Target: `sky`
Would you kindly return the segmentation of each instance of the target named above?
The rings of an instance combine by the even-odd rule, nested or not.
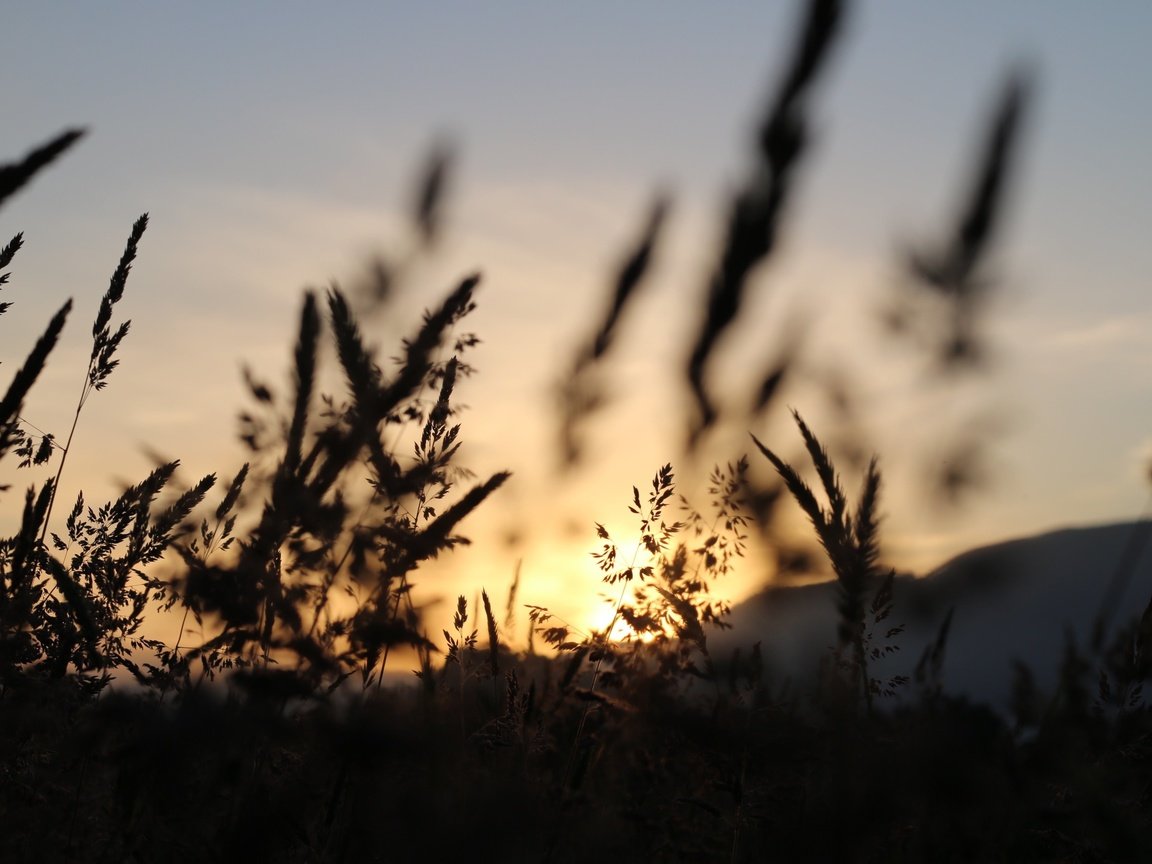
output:
[[[111,384],[87,405],[62,488],[97,498],[149,470],[151,452],[182,460],[186,483],[214,470],[227,479],[242,459],[234,418],[246,404],[240,366],[284,384],[302,289],[361,280],[375,254],[398,260],[413,243],[407,215],[414,181],[431,146],[447,140],[457,157],[446,201],[445,233],[434,254],[411,261],[394,312],[364,329],[388,356],[422,307],[433,304],[465,273],[484,273],[471,328],[484,340],[469,359],[479,371],[462,389],[466,464],[481,475],[508,468],[515,479],[466,527],[477,543],[440,574],[432,594],[504,590],[522,560],[521,599],[587,617],[596,592],[594,519],[626,535],[630,489],[683,456],[679,370],[717,245],[727,198],[748,168],[750,135],[788,50],[799,7],[792,3],[345,3],[324,10],[299,2],[173,5],[136,2],[19,4],[5,10],[3,154],[13,159],[66,126],[85,125],[91,134],[0,212],[0,234],[26,233],[5,299],[3,364],[11,371],[64,298],[75,297],[75,315],[24,415],[59,437],[69,424],[86,362],[88,328],[135,217],[152,216],[121,308],[134,324]],[[965,547],[1061,526],[1137,518],[1148,502],[1152,428],[1152,250],[1143,229],[1152,222],[1152,110],[1143,91],[1152,76],[1152,7],[1045,2],[938,4],[894,0],[852,5],[840,46],[815,95],[815,145],[801,169],[778,255],[755,276],[746,316],[727,338],[713,376],[734,388],[760,369],[798,319],[811,322],[797,376],[783,397],[822,431],[840,421],[826,384],[834,380],[850,397],[859,445],[877,454],[886,476],[884,547],[893,564],[923,571]],[[908,250],[946,238],[996,89],[1021,64],[1036,83],[1005,224],[991,262],[987,368],[953,387],[923,387],[923,364],[876,324]],[[673,206],[645,293],[628,313],[611,359],[613,400],[589,427],[587,462],[557,476],[552,391],[603,305],[612,276],[658,191],[669,193]],[[917,484],[945,441],[973,427],[988,431],[982,486],[958,507],[933,504]],[[677,465],[685,493],[697,488],[708,463],[750,451],[749,431],[791,459],[799,441],[782,404],[756,428],[726,428],[712,438],[697,465]],[[754,561],[727,590],[732,600],[756,590],[772,574]],[[3,465],[0,479],[20,487],[36,477]]]

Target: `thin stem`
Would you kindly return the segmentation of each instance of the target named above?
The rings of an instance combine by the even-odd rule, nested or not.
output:
[[[176,643],[171,649],[173,659],[177,659],[177,653],[180,649],[182,639],[187,620],[190,610],[190,606],[185,603],[184,612],[178,632]],[[166,685],[161,693],[159,702],[162,704],[168,692],[168,688]]]
[[[52,483],[52,488],[39,539],[39,544],[44,545],[51,515],[57,495],[60,480],[78,424],[80,414],[91,391],[91,376],[94,360],[90,360],[85,377],[85,383],[74,415],[69,433],[65,443],[62,448],[62,454],[59,466]]]
[[[50,446],[57,449],[63,449],[63,447],[55,441],[52,435],[24,418],[17,413],[16,419],[19,423],[30,428],[39,433],[42,437],[51,439]]]
[[[600,650],[593,671],[592,681],[590,687],[590,692],[594,692],[599,681],[602,665],[607,652],[606,648],[612,632],[619,618],[625,594],[630,584],[630,579],[624,579],[615,607],[613,616],[608,626],[600,636]],[[563,788],[567,789],[570,784],[575,768],[576,754],[579,742],[582,738],[593,703],[589,702],[585,705],[573,740],[565,770]],[[629,565],[629,570],[634,571],[636,561],[641,547],[639,545],[634,552],[632,560]]]

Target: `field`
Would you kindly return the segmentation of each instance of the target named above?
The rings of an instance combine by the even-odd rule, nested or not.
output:
[[[1068,641],[1055,688],[1040,689],[1020,666],[1010,713],[949,695],[941,678],[951,615],[922,656],[905,656],[892,607],[898,582],[881,557],[882,462],[863,460],[859,492],[845,490],[838,452],[796,411],[791,440],[748,439],[748,453],[713,468],[702,503],[680,493],[672,463],[629,491],[636,535],[618,538],[599,524],[595,562],[616,603],[604,629],[586,631],[512,590],[507,597],[460,596],[450,620],[435,620],[412,599],[427,564],[465,543],[469,516],[499,497],[508,472],[476,478],[460,463],[463,428],[455,395],[478,337],[467,330],[480,275],[463,275],[387,360],[367,348],[359,310],[388,302],[390,274],[380,271],[376,295],[353,296],[336,287],[302,296],[287,394],[251,377],[242,435],[251,459],[226,475],[175,489],[176,462],[163,463],[110,503],[58,498],[81,416],[114,376],[130,323],[122,317],[132,264],[147,248],[148,216],[135,221],[100,306],[72,427],[52,434],[30,426],[20,413],[69,321],[71,300],[51,319],[0,399],[0,456],[23,467],[50,466],[53,480],[3,495],[20,528],[0,543],[0,853],[2,861],[398,861],[461,858],[482,861],[1152,861],[1152,712],[1144,698],[1152,620],[1113,621],[1107,595],[1090,645]],[[808,144],[811,91],[839,37],[840,2],[811,2],[790,63],[763,114],[744,185],[733,193],[697,333],[677,374],[692,399],[682,423],[688,459],[717,425],[751,423],[778,400],[791,356],[747,380],[748,413],[734,417],[708,377],[716,347],[742,314],[749,275],[772,260]],[[996,237],[1031,93],[1027,75],[1011,73],[995,97],[960,214],[942,248],[908,255],[909,290],[890,309],[894,337],[913,331],[946,381],[980,373],[985,258]],[[837,582],[835,630],[810,679],[774,678],[754,636],[737,653],[715,655],[708,637],[728,625],[721,580],[752,549],[781,548],[780,514],[799,512],[811,523],[811,548]],[[607,297],[606,313],[573,360],[556,408],[562,458],[579,466],[621,321],[658,252],[668,202],[657,198]],[[84,138],[70,129],[0,169],[0,206]],[[410,217],[417,241],[430,245],[440,228],[447,154],[431,157]],[[966,460],[958,459],[935,486],[945,496],[966,485]],[[0,252],[4,285],[24,241],[18,234]],[[504,636],[517,617],[532,622],[526,645]],[[159,618],[178,623],[175,640],[155,636]],[[800,442],[803,460],[782,457]]]

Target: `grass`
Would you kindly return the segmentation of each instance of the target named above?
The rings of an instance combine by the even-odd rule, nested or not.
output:
[[[22,418],[23,403],[63,334],[71,301],[52,317],[0,400],[0,455],[55,468],[53,479],[25,491],[18,533],[0,540],[0,852],[3,861],[401,861],[466,856],[479,861],[941,861],[1130,861],[1152,856],[1148,781],[1152,714],[1144,698],[1151,613],[1099,637],[1086,654],[1069,643],[1056,689],[1041,693],[1023,668],[1009,717],[949,695],[941,675],[951,612],[922,658],[901,658],[901,625],[891,621],[895,583],[880,554],[881,463],[866,463],[859,500],[851,505],[831,450],[796,412],[809,469],[753,438],[759,456],[736,458],[711,472],[704,508],[681,495],[670,463],[629,497],[636,538],[615,538],[600,524],[594,559],[615,601],[605,628],[588,633],[534,605],[526,650],[506,636],[517,614],[517,580],[500,623],[485,585],[458,599],[451,622],[430,622],[412,598],[424,564],[461,546],[468,517],[500,492],[508,472],[476,480],[458,464],[464,432],[454,395],[477,337],[464,331],[481,279],[469,274],[448,290],[388,364],[367,348],[351,300],[337,287],[302,297],[288,394],[247,377],[252,402],[241,430],[251,458],[222,485],[213,474],[185,490],[170,489],[178,463],[162,464],[112,502],[93,504],[79,494],[65,516],[56,505],[82,412],[111,379],[130,324],[114,324],[148,220],[135,222],[99,308],[80,398],[63,444]],[[684,425],[693,448],[720,422],[749,423],[778,399],[788,359],[749,382],[748,414],[720,404],[706,377],[712,352],[739,315],[749,274],[770,260],[805,152],[812,87],[835,46],[845,3],[814,0],[757,137],[750,179],[737,193],[682,377],[694,401]],[[804,512],[839,587],[835,641],[812,680],[773,679],[758,642],[721,657],[708,637],[727,625],[728,605],[716,595],[755,535],[768,539],[789,498]],[[916,331],[951,372],[970,375],[978,350],[983,262],[994,239],[1028,90],[1019,74],[1002,91],[957,227],[941,252],[908,256],[912,285],[891,312],[898,332]],[[573,466],[584,457],[581,431],[604,402],[599,383],[658,244],[670,203],[659,197],[617,276],[603,317],[574,359],[560,399],[560,457]],[[418,252],[435,244],[451,160],[435,151],[412,212]],[[70,130],[0,170],[0,204],[81,137]],[[180,616],[173,645],[140,634],[150,615]],[[321,359],[336,356],[342,393],[322,392]],[[875,662],[890,655],[906,660],[908,674],[878,679]],[[416,665],[417,687],[383,687],[386,673]],[[380,264],[376,303],[406,271]],[[19,234],[0,251],[0,271],[11,267],[24,241]]]

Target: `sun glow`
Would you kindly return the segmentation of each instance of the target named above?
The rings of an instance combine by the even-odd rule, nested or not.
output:
[[[623,642],[638,641],[648,644],[656,639],[656,635],[650,632],[638,633],[620,616],[618,611],[621,604],[628,604],[633,598],[632,586],[629,582],[615,600],[604,596],[604,602],[591,617],[593,632],[599,635],[607,632],[607,638],[614,642]]]

